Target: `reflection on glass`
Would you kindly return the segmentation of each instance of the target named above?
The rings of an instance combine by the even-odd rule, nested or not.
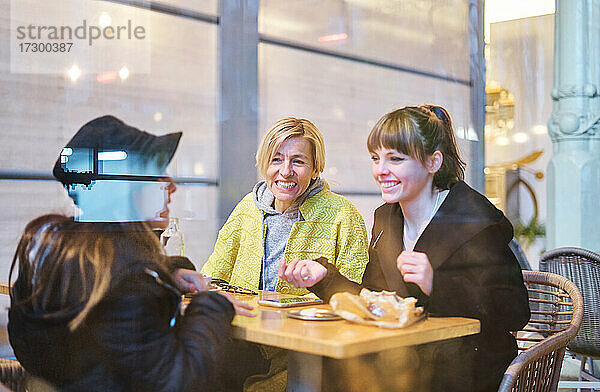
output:
[[[395,64],[461,79],[469,80],[469,41],[468,16],[469,2],[464,0],[407,0],[399,1],[327,0],[311,1],[308,7],[306,1],[261,0],[259,10],[259,30],[261,34],[306,45]]]
[[[64,148],[61,153],[61,168],[70,184],[67,188],[68,194],[76,202],[82,213],[76,218],[80,221],[91,222],[100,221],[104,222],[157,221],[162,219],[161,214],[167,209],[168,194],[167,190],[168,178],[163,176],[161,160],[165,158],[157,154],[150,160],[146,154],[135,151],[129,151],[116,150],[102,151],[90,148]]]
[[[272,123],[282,116],[292,114],[309,117],[321,129],[325,140],[327,159],[325,177],[334,190],[380,193],[372,179],[370,158],[365,145],[367,135],[377,119],[387,112],[408,105],[432,103],[446,107],[451,113],[456,129],[463,129],[459,141],[462,155],[468,157],[473,144],[466,140],[475,139],[470,122],[470,87],[461,84],[331,57],[267,44],[259,44],[260,71],[259,80],[260,107],[259,129],[263,131]],[[372,216],[372,210],[359,210],[364,218]]]

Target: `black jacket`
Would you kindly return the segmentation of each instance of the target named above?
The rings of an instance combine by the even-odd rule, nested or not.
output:
[[[497,391],[502,374],[516,354],[516,343],[510,332],[520,329],[529,319],[528,297],[519,265],[508,245],[513,235],[512,227],[506,217],[483,196],[461,181],[453,186],[434,217],[415,244],[414,251],[426,253],[434,270],[432,291],[430,296],[425,295],[416,284],[404,282],[396,266],[396,259],[403,249],[403,215],[398,203],[383,205],[376,210],[369,254],[370,258],[361,286],[347,280],[327,264],[328,272],[325,278],[310,290],[326,300],[335,292],[344,291],[358,293],[362,287],[378,290],[396,291],[399,295],[416,297],[432,316],[460,316],[478,318],[481,322],[481,334],[430,345],[426,350],[433,350],[433,372],[432,390],[483,391]]]
[[[222,347],[230,332],[230,324],[234,314],[233,305],[222,296],[214,293],[203,293],[194,297],[182,316],[179,315],[180,294],[174,288],[175,284],[168,271],[179,267],[194,268],[186,258],[168,258],[168,268],[142,259],[132,243],[116,243],[111,284],[106,295],[74,332],[69,331],[68,324],[83,306],[57,307],[56,311],[42,313],[25,304],[11,306],[9,313],[9,337],[17,358],[29,372],[50,382],[59,390],[70,391],[214,391],[216,370],[222,355]],[[146,268],[159,273],[161,279],[156,279],[146,272]],[[15,284],[16,292],[25,286],[18,278]],[[25,298],[29,293],[17,293],[17,297]],[[78,293],[74,292],[68,298],[78,299]],[[62,279],[70,279],[66,270]],[[73,271],[73,277],[78,276],[78,271]],[[174,316],[176,322],[171,326]]]

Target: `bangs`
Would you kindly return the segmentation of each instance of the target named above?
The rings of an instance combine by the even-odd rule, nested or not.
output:
[[[371,131],[367,140],[367,147],[369,152],[373,153],[379,148],[393,149],[401,153],[405,154],[422,162],[424,162],[426,156],[424,143],[418,131],[417,124],[413,119],[397,110],[381,118]]]

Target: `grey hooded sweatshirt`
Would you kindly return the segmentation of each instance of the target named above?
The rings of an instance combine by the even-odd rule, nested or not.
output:
[[[297,198],[294,202],[287,210],[282,213],[274,209],[274,196],[268,187],[266,181],[261,181],[256,184],[253,189],[254,202],[258,209],[262,212],[263,218],[263,226],[264,252],[261,273],[260,288],[264,290],[275,290],[278,279],[278,265],[283,257],[287,243],[294,222],[304,221],[299,208],[305,200],[322,190],[325,184],[325,180],[319,179],[313,180],[305,192]]]

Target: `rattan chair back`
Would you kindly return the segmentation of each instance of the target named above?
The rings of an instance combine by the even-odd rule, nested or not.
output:
[[[580,327],[583,316],[583,298],[576,285],[564,277],[554,274],[545,272],[523,271],[523,278],[528,290],[531,313],[530,320],[526,327],[516,333],[516,337],[520,352],[507,369],[500,386],[499,392],[551,392],[556,391],[559,379],[562,362],[567,344],[575,337]]]
[[[543,254],[540,263],[540,270],[557,274],[565,277],[577,285],[583,295],[586,312],[583,317],[582,325],[577,336],[568,346],[569,350],[580,355],[595,357],[600,357],[600,255],[590,251],[578,248],[566,247],[552,250]]]

